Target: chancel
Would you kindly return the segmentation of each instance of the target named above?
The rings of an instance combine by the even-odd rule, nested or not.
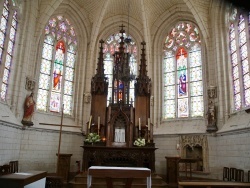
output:
[[[0,6],[0,187],[4,187],[6,182],[10,183],[20,177],[25,181],[34,175],[37,180],[45,178],[47,186],[72,187],[87,187],[87,178],[89,170],[94,169],[96,178],[92,177],[91,187],[105,187],[107,182],[111,185],[139,187],[146,186],[146,180],[152,179],[152,187],[192,187],[196,186],[249,187],[250,177],[249,155],[250,113],[250,10],[248,4],[242,1],[226,0],[90,0],[1,0]],[[115,179],[115,172],[123,169],[123,177]],[[138,169],[143,169],[145,177],[140,177]],[[107,169],[110,176],[96,173],[103,172]],[[138,177],[130,178],[130,174],[137,174]],[[28,177],[29,172],[34,173]]]

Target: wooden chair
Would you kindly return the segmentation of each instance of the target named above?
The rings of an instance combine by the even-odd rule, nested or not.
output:
[[[10,169],[10,173],[14,173],[18,172],[18,161],[10,161],[9,163]]]
[[[228,167],[224,167],[223,170],[223,181],[229,181],[230,179],[229,172],[229,168]]]
[[[0,175],[3,175],[11,173],[10,172],[10,166],[8,165],[2,165],[4,166],[0,166]]]
[[[236,181],[239,182],[244,182],[244,171],[240,169],[237,169],[236,172]]]
[[[236,181],[236,173],[237,169],[235,168],[230,168],[229,172],[230,176],[230,181]]]

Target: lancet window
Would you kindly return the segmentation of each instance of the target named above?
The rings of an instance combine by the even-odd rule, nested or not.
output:
[[[54,112],[58,113],[63,109],[64,114],[72,115],[73,111],[73,99],[74,77],[75,66],[76,56],[76,49],[77,45],[76,34],[74,28],[68,19],[62,16],[58,16],[49,20],[48,24],[45,28],[45,37],[42,50],[42,56],[38,88],[37,107],[38,110],[48,112]]]
[[[3,6],[2,13],[0,23],[0,70],[1,70],[0,74],[2,78],[1,89],[0,87],[1,95],[0,93],[1,99],[1,100],[5,101],[6,99],[7,94],[8,90],[11,67],[13,63],[14,46],[15,46],[17,28],[18,24],[17,15],[17,11],[13,9],[14,4],[14,0],[11,5],[11,2],[7,0],[3,1]]]
[[[249,35],[250,27],[250,12],[243,12],[238,9],[233,8],[230,16],[229,39],[229,45],[230,57],[232,81],[233,99],[233,111],[236,111],[250,107],[250,75],[249,70],[250,62],[249,64],[250,46],[250,39]]]
[[[181,22],[171,29],[165,39],[164,46],[163,71],[163,119],[176,118],[199,117],[203,116],[204,112],[203,92],[202,63],[202,59],[201,52],[202,54],[201,42],[198,28],[194,24],[186,22]]]

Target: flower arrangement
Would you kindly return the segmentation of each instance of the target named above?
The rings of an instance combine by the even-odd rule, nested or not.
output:
[[[100,136],[96,133],[89,133],[86,137],[85,141],[83,142],[93,143],[98,142],[102,141],[101,140]]]
[[[146,142],[145,144],[145,139],[143,138],[138,138],[134,141],[134,145],[137,146],[142,147],[140,146],[145,146]]]

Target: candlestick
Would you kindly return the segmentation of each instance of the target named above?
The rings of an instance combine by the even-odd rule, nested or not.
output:
[[[141,122],[139,117],[139,130],[141,130]]]
[[[100,116],[98,116],[98,131],[100,128]]]
[[[89,121],[89,124],[88,129],[90,129],[91,122],[92,116],[91,114]]]
[[[151,123],[150,122],[150,118],[148,118],[148,130],[150,130]]]

